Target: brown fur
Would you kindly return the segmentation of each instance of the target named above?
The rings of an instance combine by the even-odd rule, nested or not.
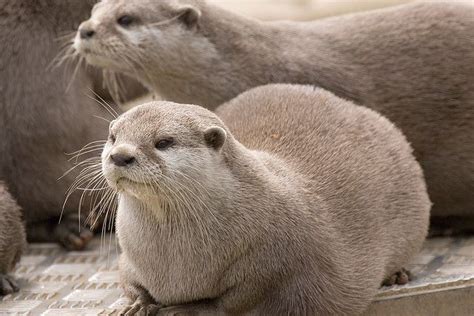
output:
[[[59,181],[57,180],[73,165],[66,154],[80,149],[84,144],[105,137],[107,130],[107,123],[93,116],[110,117],[96,102],[90,99],[92,84],[84,69],[79,68],[74,80],[71,83],[74,67],[47,68],[60,52],[61,42],[58,38],[68,31],[72,31],[87,14],[92,6],[92,1],[54,0],[35,1],[23,0],[1,0],[0,5],[0,40],[2,47],[0,54],[0,151],[2,155],[0,162],[0,179],[5,181],[10,191],[22,208],[27,225],[28,239],[34,241],[60,241],[69,248],[82,248],[90,237],[90,232],[85,231],[79,236],[77,216],[78,195],[73,196],[66,206],[62,223],[58,226],[58,220],[64,200],[64,193],[75,178],[74,172]]]
[[[158,313],[166,315],[182,312],[194,315],[224,314],[279,315],[334,315],[359,314],[366,308],[383,280],[400,270],[419,249],[426,235],[430,205],[421,169],[412,154],[411,148],[399,130],[379,114],[341,99],[326,91],[308,86],[272,85],[251,89],[217,110],[219,117],[199,106],[160,102],[145,104],[129,111],[112,123],[109,138],[102,155],[103,172],[110,186],[119,191],[119,206],[117,214],[117,232],[122,250],[120,265],[122,282],[127,295],[137,302],[126,310],[130,313],[147,308],[156,312],[158,302],[164,306]],[[158,150],[159,140],[175,138],[170,148]],[[112,161],[123,164],[127,160],[127,165],[118,168]]]
[[[295,83],[316,85],[382,113],[402,129],[415,150],[415,154],[423,167],[430,195],[434,203],[433,216],[474,215],[474,58],[474,7],[458,3],[419,3],[305,23],[293,22],[261,22],[233,14],[203,1],[183,0],[103,0],[95,9],[90,20],[82,24],[81,28],[96,30],[95,36],[87,41],[76,41],[76,46],[89,62],[111,70],[123,72],[136,77],[167,100],[204,105],[210,109],[250,88],[267,83]],[[125,29],[117,26],[116,19],[125,13],[137,18],[138,22]],[[153,23],[165,21],[180,14],[196,17],[191,24],[182,18],[152,27]],[[100,58],[94,56],[94,51],[101,53]]]
[[[21,210],[7,190],[4,183],[0,182],[0,296],[8,294],[18,290],[18,286],[14,279],[7,275],[12,271],[15,265],[19,260],[26,245],[26,237],[24,224],[21,218]]]

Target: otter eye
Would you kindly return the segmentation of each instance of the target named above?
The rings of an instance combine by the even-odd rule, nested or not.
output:
[[[171,138],[166,138],[168,139],[163,139],[158,141],[155,145],[156,149],[161,150],[165,150],[172,146],[174,144],[174,140]]]
[[[110,140],[112,144],[114,144],[116,140],[115,136],[112,134],[109,135],[109,140]]]
[[[137,20],[133,17],[129,15],[123,15],[117,19],[117,23],[121,26],[123,27],[127,27],[129,26]]]

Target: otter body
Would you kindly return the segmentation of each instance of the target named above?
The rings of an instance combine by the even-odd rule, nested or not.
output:
[[[26,239],[25,228],[21,218],[21,210],[14,199],[10,195],[4,183],[0,182],[0,296],[10,294],[13,292],[18,290],[18,286],[15,280],[8,275],[13,269],[16,264],[19,260],[26,245]]]
[[[119,207],[117,213],[117,233],[123,252],[120,259],[121,281],[126,293],[135,303],[126,311],[153,310],[166,315],[179,311],[200,314],[303,315],[328,315],[359,314],[366,308],[384,279],[399,271],[420,248],[427,231],[430,204],[421,171],[403,135],[387,120],[375,112],[343,100],[324,90],[307,86],[271,85],[250,90],[216,110],[219,117],[201,107],[164,102],[142,105],[124,114],[111,124],[110,137],[102,155],[103,172],[110,186],[119,191]]]
[[[64,200],[64,194],[77,175],[73,172],[62,179],[58,180],[73,165],[66,154],[78,150],[86,143],[103,138],[107,132],[107,124],[94,116],[109,117],[106,111],[87,95],[93,95],[91,89],[92,81],[81,66],[73,77],[74,67],[49,68],[61,49],[61,42],[58,38],[66,31],[74,29],[92,7],[92,1],[58,1],[50,0],[35,2],[20,0],[9,0],[0,5],[0,39],[3,45],[0,56],[0,150],[2,157],[0,161],[0,179],[4,180],[12,195],[22,208],[27,225],[28,239],[32,241],[59,241],[68,248],[82,248],[91,235],[84,229],[80,235],[78,231],[77,208],[79,201],[79,195],[72,196],[64,211],[60,226],[58,222]]]
[[[83,38],[76,36],[75,48],[92,64],[134,76],[165,99],[177,102],[198,104],[214,109],[220,104],[253,87],[269,83],[288,83],[309,84],[325,88],[339,96],[375,110],[387,117],[403,131],[414,148],[416,156],[423,167],[431,199],[434,203],[433,216],[473,215],[474,199],[474,88],[474,6],[458,3],[419,3],[309,22],[261,22],[236,15],[202,1],[116,1],[104,0],[96,6],[91,18],[81,25],[80,32],[94,31],[93,36]]]

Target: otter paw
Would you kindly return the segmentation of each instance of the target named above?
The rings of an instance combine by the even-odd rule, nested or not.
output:
[[[192,304],[172,306],[166,307],[160,309],[157,315],[160,316],[187,316],[208,315],[213,315],[217,316],[224,315],[228,314],[217,309],[215,305],[206,303],[196,304]]]
[[[145,302],[139,298],[134,302],[134,303],[126,307],[122,310],[120,311],[119,315],[122,316],[130,316],[134,315],[143,316],[148,316],[157,315],[159,310],[161,306],[157,304]]]
[[[56,235],[57,239],[66,249],[71,250],[83,250],[87,245],[93,237],[93,233],[87,228],[81,225],[80,232],[79,230],[78,223],[77,219],[70,218],[72,219],[66,219],[60,223],[55,227],[54,234]]]
[[[19,290],[19,286],[17,282],[11,276],[3,274],[0,274],[0,296],[11,294],[18,291]]]
[[[396,284],[399,285],[404,285],[408,283],[412,278],[412,277],[411,273],[407,270],[403,268],[402,269],[383,281],[382,285],[385,286],[391,286]]]

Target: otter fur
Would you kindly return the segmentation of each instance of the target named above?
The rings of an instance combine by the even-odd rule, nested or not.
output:
[[[339,98],[321,88],[293,85],[270,85],[252,89],[219,108],[216,115],[202,107],[168,102],[152,102],[130,110],[111,123],[109,139],[102,152],[102,171],[111,188],[118,191],[117,232],[122,251],[120,261],[121,283],[133,303],[122,312],[126,315],[144,311],[166,315],[178,313],[197,315],[243,314],[248,315],[356,315],[364,311],[384,280],[399,272],[420,248],[427,232],[430,204],[422,172],[405,137],[391,122],[375,112]]]
[[[424,170],[430,196],[434,203],[433,216],[474,216],[474,88],[474,6],[457,2],[426,3],[422,2],[309,22],[262,22],[234,14],[204,1],[194,0],[103,0],[95,6],[91,18],[81,24],[73,46],[93,65],[134,76],[165,99],[177,102],[198,104],[214,109],[220,104],[253,87],[269,83],[292,83],[316,85],[381,113],[401,128],[414,148],[416,156]],[[80,37],[88,31],[93,35]]]
[[[13,269],[16,264],[19,260],[26,246],[26,237],[24,224],[21,217],[22,217],[21,210],[14,199],[10,195],[4,183],[0,182],[0,296],[10,294],[18,290],[18,284],[12,277],[8,275]]]
[[[66,154],[78,150],[86,143],[104,138],[107,133],[107,123],[93,116],[110,117],[104,109],[91,99],[92,80],[81,66],[73,77],[74,68],[63,65],[56,68],[49,67],[61,49],[61,41],[57,39],[69,30],[73,30],[87,15],[93,5],[93,1],[53,0],[34,1],[24,0],[3,0],[0,5],[0,39],[2,46],[0,57],[0,149],[2,157],[0,164],[0,176],[23,211],[29,241],[59,241],[69,249],[82,249],[91,237],[91,233],[84,228],[80,234],[78,230],[77,208],[80,195],[73,195],[66,206],[60,225],[58,223],[64,200],[64,194],[77,175],[73,172],[58,180],[73,165]]]

